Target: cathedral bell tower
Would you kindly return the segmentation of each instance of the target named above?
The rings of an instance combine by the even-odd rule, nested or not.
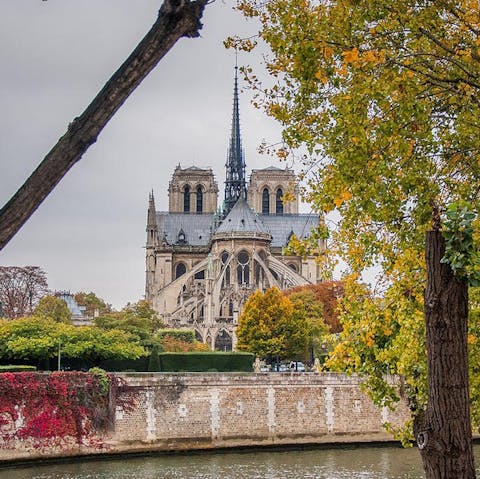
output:
[[[225,195],[224,204],[224,217],[229,213],[239,198],[246,199],[247,191],[246,187],[244,155],[241,142],[240,129],[239,107],[238,88],[238,66],[235,67],[233,110],[232,119],[231,134],[227,158],[226,167]]]

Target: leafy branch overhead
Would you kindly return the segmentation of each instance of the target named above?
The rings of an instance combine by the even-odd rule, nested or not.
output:
[[[254,103],[282,125],[282,152],[293,151],[299,158],[306,182],[305,198],[318,212],[334,216],[336,224],[329,234],[328,251],[345,262],[345,296],[341,303],[342,332],[329,364],[364,375],[375,399],[386,404],[393,398],[384,379],[389,373],[404,376],[404,393],[409,397],[428,478],[440,477],[439,469],[447,477],[474,477],[469,418],[467,363],[467,283],[455,281],[455,276],[477,285],[478,256],[475,218],[460,202],[467,202],[471,211],[478,212],[480,184],[480,12],[477,0],[441,0],[420,2],[411,0],[272,0],[268,1],[242,0],[238,6],[245,16],[258,18],[261,27],[255,41],[266,44],[270,52],[265,55],[266,79],[248,66],[242,70],[256,96]],[[378,272],[376,292],[365,286],[362,275],[374,266]],[[446,211],[443,228],[446,244],[438,233],[437,211]],[[478,329],[473,323],[469,343],[473,350]],[[451,414],[445,413],[456,399],[463,406]],[[251,38],[243,46],[248,51],[256,48]],[[229,42],[241,49],[243,41],[234,39]],[[425,302],[424,291],[430,292]]]
[[[480,286],[480,257],[478,249],[478,244],[474,240],[474,225],[477,215],[471,211],[468,205],[457,203],[448,207],[445,216],[443,223],[442,233],[445,239],[445,253],[441,261],[443,263],[449,264],[457,278],[466,282],[472,286]]]
[[[65,133],[23,185],[0,211],[0,251],[5,246],[65,175],[81,158],[90,146],[97,141],[98,136],[108,122],[135,89],[181,37],[197,37],[202,26],[200,22],[207,0],[164,0],[157,19],[149,31],[125,61],[107,82],[81,115],[70,123]]]

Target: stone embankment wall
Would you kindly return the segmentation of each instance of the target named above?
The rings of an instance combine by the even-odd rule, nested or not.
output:
[[[405,402],[400,403],[395,413],[386,408],[378,409],[362,392],[357,378],[338,374],[265,373],[238,375],[217,374],[205,375],[158,374],[132,375],[124,376],[136,396],[136,409],[129,415],[117,409],[114,438],[116,448],[172,450],[311,443],[324,443],[383,441],[393,440],[382,425],[387,422],[401,424],[410,418]]]
[[[128,384],[128,394],[133,400],[133,408],[129,412],[117,407],[113,429],[102,441],[105,445],[103,449],[80,448],[76,447],[69,450],[26,450],[20,443],[18,448],[0,451],[0,461],[40,457],[149,451],[173,451],[253,446],[391,441],[393,437],[384,430],[383,423],[403,424],[410,417],[405,402],[401,402],[394,413],[387,408],[379,409],[361,391],[358,379],[340,374],[288,373],[241,374],[170,374],[132,373],[120,375]]]

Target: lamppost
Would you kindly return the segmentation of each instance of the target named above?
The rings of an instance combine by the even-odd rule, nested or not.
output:
[[[58,355],[57,366],[57,370],[60,371],[61,369],[61,340],[59,337],[58,344]]]

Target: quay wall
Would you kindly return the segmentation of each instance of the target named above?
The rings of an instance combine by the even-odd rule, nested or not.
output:
[[[402,424],[410,417],[405,401],[401,401],[395,411],[375,407],[369,398],[362,392],[358,378],[341,374],[289,373],[229,374],[219,373],[204,374],[126,373],[121,375],[128,387],[123,394],[128,396],[131,410],[124,410],[117,404],[113,427],[102,439],[104,447],[100,449],[74,446],[66,450],[29,450],[24,444],[9,450],[0,450],[0,461],[60,456],[64,457],[91,454],[147,452],[311,444],[325,444],[391,441],[393,437],[383,428],[383,423]]]

